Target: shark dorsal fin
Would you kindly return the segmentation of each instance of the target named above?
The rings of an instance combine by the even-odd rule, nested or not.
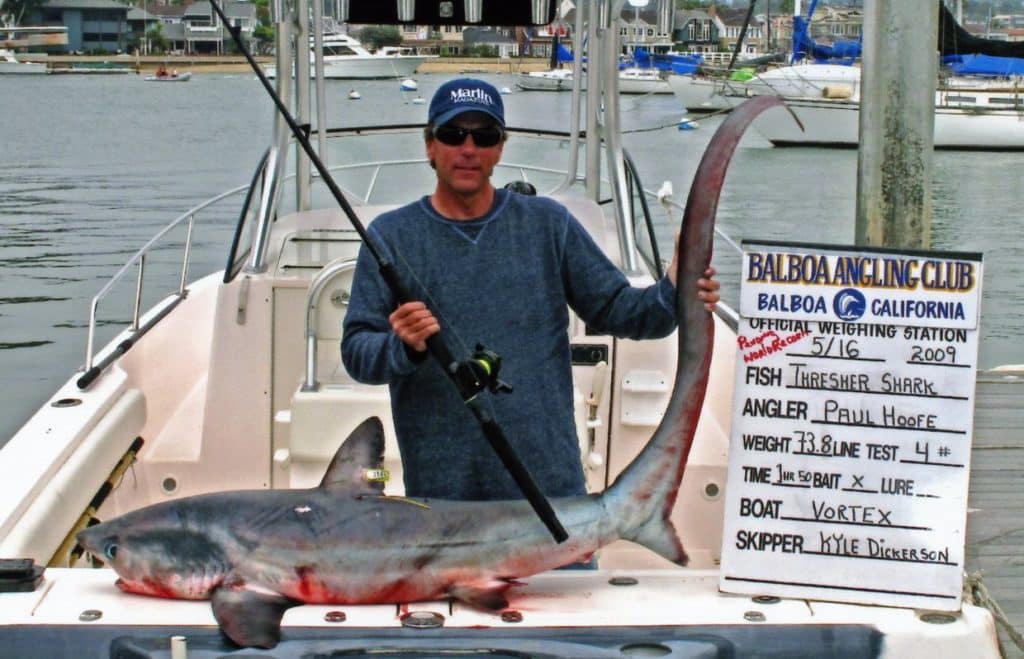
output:
[[[320,484],[320,488],[342,489],[356,493],[378,494],[383,491],[387,473],[383,468],[384,442],[384,432],[382,423],[378,417],[371,417],[364,421],[345,439],[332,460]]]

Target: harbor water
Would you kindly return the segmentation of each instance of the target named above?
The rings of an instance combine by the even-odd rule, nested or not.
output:
[[[84,363],[89,301],[119,267],[160,228],[191,207],[223,191],[247,183],[269,140],[273,106],[253,74],[197,74],[185,85],[148,84],[139,76],[9,76],[0,78],[0,386],[5,394],[0,410],[0,445]],[[979,366],[1024,363],[1022,334],[1024,247],[1018,216],[1024,204],[1024,189],[1018,184],[1022,154],[937,152],[934,161],[932,248],[983,253],[985,272]],[[857,152],[810,149],[776,149],[753,133],[745,138],[732,163],[719,208],[718,223],[732,238],[848,243],[853,242]],[[645,188],[654,189],[671,180],[675,199],[683,202],[699,159],[720,118],[701,119],[699,130],[677,130],[683,111],[671,95],[625,97],[622,106],[625,144],[639,167]],[[418,75],[419,92],[403,92],[397,81],[328,81],[327,96],[331,126],[422,122],[427,105],[414,102],[418,94],[427,99],[449,75]],[[241,197],[218,214],[206,215],[195,231],[189,279],[223,268]],[[509,125],[568,129],[569,94],[514,91],[504,97]],[[176,289],[182,238],[157,251],[147,267],[166,275],[165,293]],[[739,257],[720,241],[715,256],[728,302],[737,301]],[[676,227],[664,222],[657,229],[663,251],[670,248]],[[483,75],[497,86],[515,89],[512,75]],[[359,102],[346,99],[353,87],[361,93]],[[410,197],[428,190],[409,190]]]

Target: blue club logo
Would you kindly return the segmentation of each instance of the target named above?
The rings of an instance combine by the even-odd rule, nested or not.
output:
[[[863,294],[858,290],[851,288],[846,288],[838,292],[833,300],[833,309],[836,315],[843,321],[854,321],[860,318],[864,313],[866,309],[866,300]]]

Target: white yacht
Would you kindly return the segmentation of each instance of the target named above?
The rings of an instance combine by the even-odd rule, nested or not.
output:
[[[28,62],[20,61],[11,50],[0,48],[0,74],[43,74],[47,73],[47,64],[39,62]]]
[[[625,94],[668,94],[673,93],[667,82],[667,77],[655,68],[627,67],[619,71],[619,92]]]
[[[666,78],[658,70],[651,68],[628,67],[619,71],[618,80],[619,92],[623,94],[667,94],[672,93]],[[573,68],[566,68],[520,73],[516,75],[515,85],[523,91],[571,91],[573,82]],[[586,89],[586,76],[581,85]]]
[[[803,63],[769,69],[748,79],[734,79],[692,74],[682,75],[674,74],[667,77],[670,89],[685,109],[691,112],[709,112],[726,111],[745,98],[757,95],[772,95],[781,97],[832,98],[855,98],[859,96],[859,68],[833,64]]]
[[[17,56],[15,49],[24,48],[39,52],[35,53],[35,58],[45,58],[45,49],[67,45],[67,27],[62,25],[36,26],[23,26],[5,25],[6,20],[13,16],[0,14],[0,74],[45,74],[50,72],[47,63],[38,61],[27,62]]]
[[[417,54],[413,48],[394,46],[385,46],[372,53],[360,42],[351,35],[335,30],[325,31],[323,49],[324,77],[330,79],[362,79],[407,78],[413,74],[424,61],[437,58],[436,55]],[[275,67],[268,67],[266,72],[268,77],[273,78],[276,74]],[[310,52],[311,75],[316,75],[312,63],[314,54]]]
[[[572,68],[562,68],[518,73],[515,80],[516,87],[525,91],[567,91],[572,89],[573,79],[573,73]]]
[[[813,64],[780,68],[760,74],[740,88],[735,87],[720,96],[732,107],[755,95],[768,95],[780,97],[803,125],[799,127],[786,112],[773,111],[758,118],[752,127],[776,147],[794,146],[856,148],[859,141],[860,67]],[[1024,89],[1019,80],[954,75],[941,80],[935,95],[934,147],[940,150],[1014,151],[1024,150],[1024,124],[1020,121],[1024,110]]]

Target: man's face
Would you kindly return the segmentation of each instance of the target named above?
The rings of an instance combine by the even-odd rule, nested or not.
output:
[[[472,135],[457,136],[450,128],[467,130],[497,128],[496,122],[484,113],[469,112],[456,116],[444,126],[451,135],[447,141],[462,139],[461,143],[453,145],[444,143],[437,135],[426,143],[427,156],[434,165],[438,180],[438,185],[459,196],[472,196],[487,189],[491,175],[502,154],[503,142],[499,141],[492,146],[480,146]]]

